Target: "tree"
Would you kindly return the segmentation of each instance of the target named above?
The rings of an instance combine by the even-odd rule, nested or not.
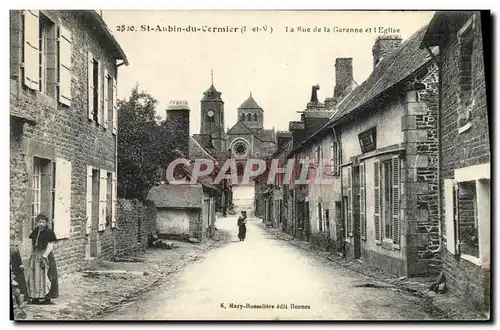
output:
[[[119,100],[118,105],[119,109],[118,124],[118,196],[122,198],[134,198],[145,200],[148,192],[155,182],[157,175],[158,168],[164,163],[162,150],[167,142],[165,134],[162,129],[163,123],[161,119],[156,114],[156,110],[157,100],[145,91],[139,91],[139,86],[137,85],[132,91],[128,100]]]

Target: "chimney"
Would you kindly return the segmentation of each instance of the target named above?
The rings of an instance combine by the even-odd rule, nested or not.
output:
[[[293,148],[295,148],[304,140],[305,136],[305,128],[304,121],[290,121],[289,124],[289,131],[291,132],[292,138],[293,143],[292,141]]]
[[[291,140],[292,140],[292,133],[288,131],[277,131],[276,134],[277,146],[277,150],[279,150],[284,146]]]
[[[402,42],[402,37],[395,35],[378,36],[372,48],[373,60],[373,69],[385,58],[391,54],[399,48]]]
[[[190,132],[189,128],[190,122],[190,109],[187,101],[181,101],[175,100],[170,102],[166,111],[166,122],[165,120],[166,131],[169,136],[176,138],[170,139],[171,145],[168,146],[169,150],[173,150],[178,149],[187,159],[189,156],[189,146]]]
[[[353,83],[353,71],[352,58],[337,58],[335,62],[335,77],[334,100],[337,102],[341,101],[344,97],[352,91]]]

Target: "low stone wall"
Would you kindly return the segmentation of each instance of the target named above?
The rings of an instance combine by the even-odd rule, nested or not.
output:
[[[115,233],[115,256],[123,256],[133,254],[144,251],[147,246],[148,234],[156,232],[156,208],[153,203],[139,201],[135,200],[119,199],[117,207],[118,218],[117,219],[117,227]]]

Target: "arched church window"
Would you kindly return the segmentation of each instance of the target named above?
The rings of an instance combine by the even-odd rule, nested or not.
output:
[[[241,121],[245,121],[245,114],[242,114],[241,117]]]
[[[247,116],[247,120],[249,121],[253,120],[251,118],[251,113],[248,113]]]
[[[254,121],[257,121],[257,113],[254,113]]]

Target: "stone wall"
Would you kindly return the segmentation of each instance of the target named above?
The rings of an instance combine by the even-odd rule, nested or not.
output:
[[[441,181],[454,178],[454,170],[470,166],[491,162],[488,111],[486,93],[486,86],[483,53],[483,45],[480,14],[476,13],[473,53],[473,92],[474,104],[470,129],[460,134],[458,130],[458,91],[459,82],[458,41],[455,34],[451,39],[450,43],[441,48],[443,82],[442,87],[442,100],[440,137],[441,143]],[[488,307],[490,299],[490,269],[484,269],[447,251],[446,246],[446,227],[443,222],[442,228],[443,242],[443,269],[448,286],[452,292],[462,296],[466,296],[469,303],[478,308]],[[445,215],[446,201],[444,197],[444,190],[441,190],[441,200],[443,219]]]
[[[24,85],[21,64],[23,26],[21,11],[10,11],[10,42],[11,46],[10,77],[10,104],[11,112],[23,113],[34,118],[37,125],[24,124],[22,133],[17,134],[17,139],[11,142],[10,166],[11,170],[11,234],[16,241],[21,241],[20,250],[24,258],[29,257],[30,243],[28,236],[32,229],[31,218],[31,183],[34,156],[52,161],[59,157],[71,162],[72,168],[71,197],[71,230],[69,238],[56,241],[54,251],[59,273],[63,275],[76,270],[85,264],[85,256],[87,237],[85,233],[86,211],[86,169],[88,165],[111,172],[115,172],[115,152],[116,138],[112,133],[110,124],[108,130],[88,119],[87,110],[88,97],[87,92],[87,52],[91,50],[94,55],[107,70],[111,76],[116,77],[116,62],[108,50],[109,46],[108,42],[98,35],[80,11],[60,11],[53,10],[42,12],[55,22],[60,22],[72,32],[71,75],[71,91],[72,99],[70,108],[58,102],[56,97],[47,95],[27,89]],[[109,248],[112,244],[113,235],[109,226],[105,231],[100,233],[100,244],[104,255],[109,255]],[[12,130],[18,130],[13,125]]]
[[[406,95],[404,116],[402,120],[402,128],[404,135],[404,144],[406,148],[406,160],[402,166],[404,185],[403,193],[405,202],[402,208],[402,234],[406,236],[408,275],[425,275],[439,272],[440,262],[439,246],[440,242],[439,231],[440,224],[438,198],[438,150],[437,127],[438,95],[438,69],[437,64],[433,63],[418,71],[414,80],[406,85]]]
[[[156,208],[153,204],[136,200],[119,199],[117,207],[118,218],[117,219],[117,227],[115,231],[115,256],[124,256],[141,252],[145,250],[147,246],[148,235],[156,231]]]

